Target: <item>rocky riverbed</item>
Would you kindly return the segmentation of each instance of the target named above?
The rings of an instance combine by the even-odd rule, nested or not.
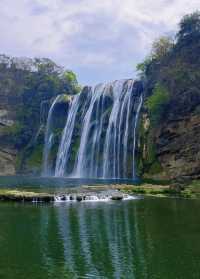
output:
[[[11,190],[0,190],[0,201],[4,201],[27,202],[43,202],[47,203],[54,202],[88,202],[95,201],[93,202],[104,201],[114,201],[127,200],[134,199],[134,196],[127,193],[120,192],[119,190],[90,191],[86,191],[85,189],[80,190],[79,188],[79,191],[77,191],[69,190],[63,193],[50,194],[46,193],[40,193],[27,191]]]
[[[68,188],[64,191],[59,193],[49,193],[33,191],[23,190],[0,189],[0,201],[28,202],[43,202],[47,203],[54,202],[71,202],[75,201],[79,202],[100,201],[117,201],[134,199],[143,196],[165,197],[169,197],[196,198],[200,198],[200,180],[189,182],[191,183],[187,185],[173,184],[169,185],[165,185],[143,184],[139,186],[133,185],[120,185],[116,184],[110,185],[94,185],[90,186],[86,185],[80,187],[72,188]]]

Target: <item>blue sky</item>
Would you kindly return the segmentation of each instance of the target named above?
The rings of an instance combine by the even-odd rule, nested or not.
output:
[[[148,53],[151,47],[152,41],[163,34],[173,34],[181,17],[185,14],[200,9],[200,0],[86,0],[0,0],[0,53],[16,56],[39,57],[46,57],[50,58],[60,65],[72,70],[77,74],[79,82],[83,85],[109,81],[117,79],[134,77],[136,75],[135,71],[135,67]]]

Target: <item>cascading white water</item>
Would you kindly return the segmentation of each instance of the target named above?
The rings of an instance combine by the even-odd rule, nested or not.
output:
[[[48,115],[46,128],[45,135],[45,142],[43,156],[43,175],[48,175],[50,174],[49,163],[48,165],[49,159],[49,154],[52,146],[53,140],[54,135],[52,129],[52,117],[55,106],[57,103],[60,97],[60,95],[58,95],[53,102],[50,108]]]
[[[121,146],[118,144],[118,140],[121,136],[121,126],[124,121],[126,122],[126,126],[128,126],[129,114],[129,106],[132,90],[133,84],[133,80],[128,80],[125,88],[123,81],[118,81],[113,85],[114,97],[114,105],[113,105],[109,121],[108,128],[106,134],[105,146],[104,150],[103,173],[103,178],[111,177],[109,176],[116,178],[120,177],[120,173],[115,171],[119,169],[118,165],[116,169],[116,167],[120,162],[120,150]],[[128,135],[128,131],[125,130],[124,135],[124,141],[126,144],[123,143],[122,148],[123,146],[123,171],[126,167],[127,147]],[[124,90],[127,92],[124,94]],[[118,150],[115,149],[118,147]],[[112,173],[111,171],[112,168]]]
[[[92,96],[91,97],[91,101],[88,109],[85,115],[83,124],[82,133],[80,141],[80,145],[77,157],[77,160],[75,168],[75,175],[78,177],[84,177],[84,174],[86,166],[86,158],[88,155],[91,166],[90,170],[93,174],[92,168],[93,170],[93,164],[92,164],[94,156],[94,150],[96,143],[97,129],[95,129],[95,131],[92,136],[91,141],[91,149],[89,153],[87,154],[87,144],[89,140],[89,134],[92,124],[93,126],[92,118],[94,111],[94,106],[96,102],[97,107],[96,109],[95,120],[99,122],[98,115],[98,111],[100,100],[101,94],[104,90],[104,86],[102,85],[98,85],[94,90],[94,92],[91,91]]]
[[[58,203],[63,202],[104,202],[122,200],[130,200],[137,199],[139,198],[131,195],[120,193],[119,191],[115,190],[110,190],[108,191],[103,191],[96,193],[92,192],[84,193],[75,193],[69,194],[71,193],[65,194],[56,194],[54,197],[54,201]],[[34,202],[38,202],[36,201],[34,200]]]
[[[56,162],[55,175],[58,176],[64,176],[65,172],[65,170],[67,167],[68,162],[69,154],[72,138],[73,133],[75,124],[76,115],[79,107],[79,103],[80,95],[76,95],[78,96],[75,96],[70,105],[70,107],[68,115],[67,120],[63,133],[61,141],[59,148]]]
[[[133,147],[133,176],[134,178],[136,174],[135,163],[135,157],[136,141],[136,132],[138,121],[140,111],[142,106],[143,100],[143,96],[141,93],[140,99],[137,110],[135,118],[134,129],[134,133],[133,140],[134,138]]]
[[[93,90],[90,88],[85,89],[79,94],[75,96],[69,109],[66,125],[63,132],[62,138],[57,156],[55,172],[55,176],[87,177],[98,178],[135,178],[135,164],[136,134],[137,124],[142,103],[141,91],[135,85],[134,81],[130,79],[117,81],[111,83],[98,85]]]

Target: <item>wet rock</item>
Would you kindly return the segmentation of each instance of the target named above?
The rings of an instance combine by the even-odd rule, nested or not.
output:
[[[79,202],[83,200],[83,197],[81,195],[77,195],[76,200],[79,201]]]
[[[116,194],[111,196],[111,200],[122,200],[123,199],[123,195],[119,193],[120,194]]]

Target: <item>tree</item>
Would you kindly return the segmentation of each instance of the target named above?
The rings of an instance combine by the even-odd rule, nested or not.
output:
[[[81,89],[78,83],[77,78],[74,72],[68,70],[66,71],[62,74],[61,80],[63,81],[64,87],[66,88],[66,92],[68,90],[73,92],[73,90],[75,94],[79,92],[80,92]]]
[[[172,49],[174,45],[173,39],[171,37],[167,36],[163,36],[157,39],[153,42],[151,54],[153,60],[154,59],[159,60],[166,56]]]
[[[146,57],[144,61],[141,63],[137,64],[136,69],[140,78],[144,79],[147,71],[148,66],[150,65],[152,61],[152,57],[151,56],[147,56],[149,57]]]
[[[179,25],[180,29],[178,33],[177,34],[177,38],[178,44],[187,43],[189,43],[195,40],[200,40],[200,12],[198,11],[194,12],[194,13],[187,15],[184,16]]]
[[[167,36],[162,36],[154,41],[152,47],[152,49],[150,55],[146,57],[146,58],[143,62],[138,64],[137,67],[136,67],[140,77],[143,78],[145,78],[146,74],[147,74],[148,70],[152,64],[159,62],[159,64],[162,60],[162,59],[166,57],[169,52],[173,49],[174,43],[173,39],[171,37]]]

